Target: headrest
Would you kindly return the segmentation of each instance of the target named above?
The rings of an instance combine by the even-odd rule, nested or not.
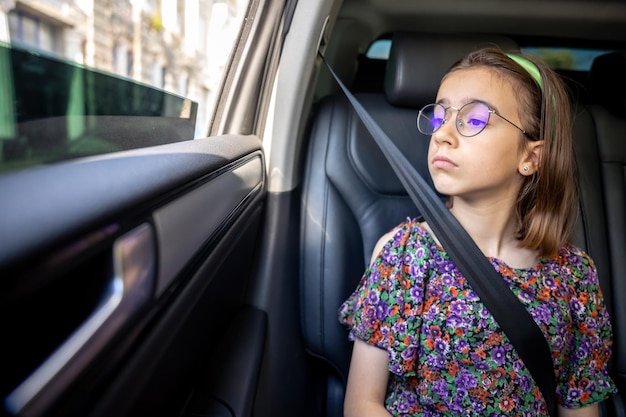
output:
[[[452,65],[463,57],[467,52],[487,46],[497,46],[505,51],[518,50],[519,48],[514,41],[508,38],[495,36],[455,35],[444,35],[426,34],[411,32],[398,32],[393,34],[390,54],[385,75],[385,92],[388,100],[392,105],[417,108],[434,101],[442,78]]]
[[[607,107],[610,112],[623,115],[626,114],[626,51],[619,51],[606,54],[596,57],[593,62],[590,71],[589,80],[590,92],[593,100]]]

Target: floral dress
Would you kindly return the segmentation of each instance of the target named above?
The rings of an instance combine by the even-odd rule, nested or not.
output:
[[[418,415],[517,416],[548,415],[545,403],[539,389],[508,339],[442,248],[419,222],[414,220],[405,222],[366,271],[357,289],[339,308],[339,321],[349,327],[351,338],[359,338],[388,352],[390,374],[385,405],[391,415],[404,416]],[[557,256],[541,259],[533,268],[513,269],[494,257],[488,259],[529,311],[549,341],[557,380],[557,401],[566,408],[578,408],[601,401],[616,390],[606,368],[611,352],[611,329],[608,314],[604,306],[595,268],[589,256],[574,246],[568,245],[561,248]]]

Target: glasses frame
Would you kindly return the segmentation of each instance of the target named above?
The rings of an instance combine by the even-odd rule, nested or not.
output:
[[[446,107],[439,103],[432,103],[425,106],[418,112],[418,122],[422,114],[423,110],[430,106],[441,106],[444,110],[444,118],[441,124],[430,133],[423,132],[420,128],[419,121],[417,124],[418,129],[422,134],[431,135],[441,128],[449,119],[447,117],[449,108],[457,111],[455,121],[455,126],[457,131],[461,136],[468,137],[473,137],[478,135],[485,129],[489,122],[491,114],[495,114],[502,119],[519,130],[523,135],[528,136],[526,131],[500,114],[494,109],[493,109],[486,103],[482,101],[476,100],[465,104],[460,109],[453,106]],[[466,135],[460,131],[460,127],[463,125],[463,121],[458,118],[461,110],[467,106],[477,104],[482,104],[487,107],[489,115],[487,120],[483,128],[474,134],[470,135]]]

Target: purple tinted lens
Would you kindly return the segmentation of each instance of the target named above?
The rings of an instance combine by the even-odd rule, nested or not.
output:
[[[445,109],[440,105],[435,104],[431,104],[423,108],[420,112],[418,116],[418,130],[422,133],[427,135],[431,134],[440,128],[444,121],[445,117]]]
[[[467,136],[473,136],[481,132],[486,126],[489,120],[490,112],[489,108],[486,104],[478,102],[470,103],[461,108],[458,114],[458,121],[457,126],[460,134]]]

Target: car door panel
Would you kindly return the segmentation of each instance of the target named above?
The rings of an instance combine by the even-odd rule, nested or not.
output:
[[[1,208],[0,233],[3,242],[0,254],[0,273],[6,286],[0,298],[1,315],[8,342],[3,361],[6,372],[2,385],[4,405],[10,415],[169,415],[179,413],[212,351],[239,312],[248,309],[245,293],[257,249],[255,245],[265,197],[265,166],[260,141],[252,136],[222,136],[106,155],[26,170],[0,177]],[[261,323],[250,346],[262,349],[264,337],[263,312],[248,313]],[[258,365],[254,360],[244,371],[254,374]],[[221,364],[228,369],[230,361]]]
[[[268,322],[267,313],[252,306],[248,306],[236,315],[220,340],[215,351],[201,375],[194,390],[190,396],[181,415],[186,416],[203,416],[207,417],[228,416],[245,416],[250,415],[256,392],[259,374],[263,357]]]

